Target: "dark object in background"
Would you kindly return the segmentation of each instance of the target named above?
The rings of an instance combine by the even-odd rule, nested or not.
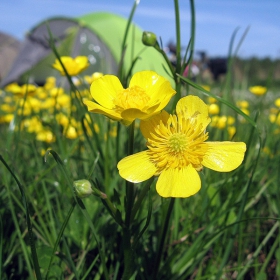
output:
[[[227,58],[220,57],[214,58],[208,58],[205,51],[200,51],[198,52],[197,52],[200,57],[201,64],[202,70],[209,69],[215,81],[218,81],[219,77],[227,73]]]
[[[207,61],[207,64],[212,74],[215,81],[217,81],[218,80],[220,75],[223,75],[227,73],[227,59],[225,58],[212,58]]]

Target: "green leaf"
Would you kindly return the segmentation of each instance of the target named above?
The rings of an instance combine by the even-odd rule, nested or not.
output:
[[[258,274],[256,278],[256,280],[266,280],[267,278],[267,276],[265,272],[262,272]]]

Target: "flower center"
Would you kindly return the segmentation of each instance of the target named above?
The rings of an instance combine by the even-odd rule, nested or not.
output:
[[[136,108],[142,110],[144,110],[147,106],[148,102],[150,101],[150,97],[147,94],[145,90],[138,86],[134,86],[129,88],[128,88],[118,93],[114,101],[115,106],[115,110],[121,113],[123,110],[131,108]]]
[[[185,152],[184,151],[186,150],[187,146],[187,140],[186,135],[180,133],[176,133],[172,135],[171,135],[169,139],[169,144],[168,142],[171,151],[175,153]]]
[[[202,165],[201,163],[207,150],[207,147],[204,142],[208,137],[208,133],[202,130],[202,124],[198,123],[196,118],[185,118],[181,116],[172,115],[165,124],[162,122],[157,126],[154,132],[148,140],[147,145],[149,149],[148,153],[152,162],[157,166],[157,174],[161,173],[164,169],[173,168],[182,168],[186,167],[190,164],[197,170],[202,170]]]

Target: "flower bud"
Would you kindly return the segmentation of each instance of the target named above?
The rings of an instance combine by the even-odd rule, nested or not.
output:
[[[78,180],[74,181],[74,190],[76,194],[79,198],[85,198],[89,196],[93,193],[91,186],[91,184],[88,180],[82,179],[83,180]]]
[[[158,44],[157,41],[157,37],[154,33],[150,32],[144,31],[142,35],[142,43],[147,46],[153,46],[153,47],[157,45]]]

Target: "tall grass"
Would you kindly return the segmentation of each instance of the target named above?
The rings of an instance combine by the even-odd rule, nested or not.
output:
[[[56,118],[44,119],[44,125],[55,135],[55,141],[38,141],[36,134],[24,129],[25,120],[31,117],[44,118],[43,112],[31,111],[28,116],[23,113],[26,102],[17,103],[12,123],[1,122],[0,175],[1,181],[0,198],[1,202],[0,215],[0,269],[1,279],[197,279],[280,279],[280,237],[279,233],[280,195],[280,182],[279,123],[269,121],[272,106],[277,119],[279,111],[272,102],[280,95],[278,88],[272,88],[262,97],[252,95],[249,91],[236,85],[231,71],[228,72],[225,84],[214,85],[209,92],[202,85],[182,76],[183,69],[179,55],[177,67],[172,69],[177,92],[170,112],[182,95],[192,93],[208,102],[208,96],[213,97],[222,109],[219,118],[223,112],[235,119],[235,132],[231,135],[227,129],[230,125],[226,123],[224,127],[212,125],[208,128],[211,141],[243,141],[248,145],[243,165],[234,171],[227,173],[219,173],[206,169],[201,172],[202,188],[197,194],[188,198],[161,198],[155,190],[156,177],[134,186],[120,178],[116,166],[118,161],[129,153],[144,150],[145,144],[136,122],[135,127],[128,128],[97,114],[89,114],[81,101],[80,94],[89,94],[89,86],[76,87],[68,75],[71,86],[68,93],[76,109],[68,116],[74,118],[79,125],[80,131],[77,137],[69,139]],[[88,179],[93,187],[93,195],[83,199],[76,196],[73,186],[74,182],[81,179]],[[191,64],[195,39],[195,16],[194,1],[190,1],[190,11],[192,19],[190,45],[183,57]],[[176,15],[177,51],[181,53],[180,39],[181,33],[179,22],[179,3],[175,0],[174,10]],[[246,99],[249,103],[249,117],[235,102]],[[120,66],[120,76],[123,84],[127,84],[127,74]],[[2,102],[10,94],[4,90],[1,94]],[[234,64],[234,54],[230,52],[230,61]],[[132,8],[131,20],[136,8],[136,4]],[[60,55],[53,46],[54,54]],[[155,47],[162,51],[160,44]],[[7,114],[2,110],[1,117]]]

